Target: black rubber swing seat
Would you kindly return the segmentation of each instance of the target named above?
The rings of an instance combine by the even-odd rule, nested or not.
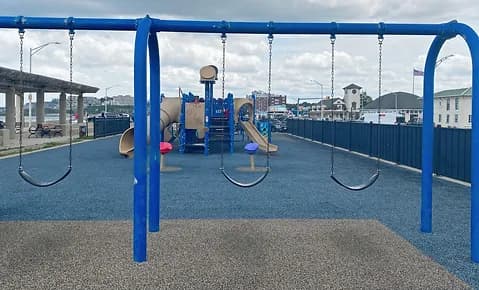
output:
[[[234,179],[226,172],[224,168],[220,168],[220,170],[226,179],[233,184],[239,187],[246,188],[252,187],[260,183],[265,179],[268,174],[270,170],[270,168],[268,165],[264,174],[254,181],[250,183],[243,183],[238,181]]]
[[[339,180],[333,173],[330,176],[336,183],[346,189],[353,191],[360,191],[366,189],[374,184],[377,180],[380,174],[380,170],[378,169],[377,169],[375,174],[372,175],[366,183],[352,186],[347,185]]]
[[[46,182],[38,182],[21,167],[19,169],[19,174],[22,178],[23,179],[30,184],[37,187],[47,187],[52,186],[60,182],[66,178],[71,172],[72,170],[72,166],[68,166],[68,168],[66,172],[58,179],[52,181]]]

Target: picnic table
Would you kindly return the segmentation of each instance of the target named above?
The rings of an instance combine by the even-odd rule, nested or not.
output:
[[[29,138],[33,136],[42,138],[45,136],[52,137],[59,136],[63,136],[63,130],[61,125],[55,124],[37,124],[36,128],[33,126],[29,128],[29,134],[30,132]]]

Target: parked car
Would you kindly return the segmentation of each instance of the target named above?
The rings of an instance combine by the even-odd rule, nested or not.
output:
[[[5,129],[6,125],[5,126],[5,122],[1,121],[0,122],[0,129]]]
[[[92,121],[95,118],[116,118],[120,117],[120,115],[116,113],[109,113],[101,112],[103,113],[92,115],[91,114],[88,118],[88,121]]]

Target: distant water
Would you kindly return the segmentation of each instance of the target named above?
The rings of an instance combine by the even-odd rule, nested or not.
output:
[[[45,122],[58,122],[59,120],[59,114],[45,114]],[[0,116],[0,121],[5,121],[5,116]],[[28,118],[29,119],[28,115],[25,115],[25,122],[29,123],[28,122]],[[36,116],[32,116],[32,122],[35,122],[36,120]],[[67,123],[69,118],[69,117],[67,114]]]

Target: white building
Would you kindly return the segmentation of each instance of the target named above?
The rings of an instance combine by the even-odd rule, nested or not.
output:
[[[352,112],[354,113],[359,112],[360,106],[360,90],[363,88],[355,84],[351,84],[343,88],[344,92],[344,101],[346,109],[348,112]]]
[[[460,89],[454,89],[446,90],[435,93],[434,102],[434,123],[443,127],[460,128],[471,128],[472,114],[472,88],[462,88]]]
[[[133,106],[134,104],[134,99],[132,96],[128,95],[120,95],[112,97],[112,101],[111,101],[110,105],[126,105]]]
[[[315,119],[338,120],[344,120],[348,118],[346,108],[345,102],[341,98],[337,98],[331,99],[327,96],[325,99],[316,104],[314,104],[309,112],[310,117]]]

